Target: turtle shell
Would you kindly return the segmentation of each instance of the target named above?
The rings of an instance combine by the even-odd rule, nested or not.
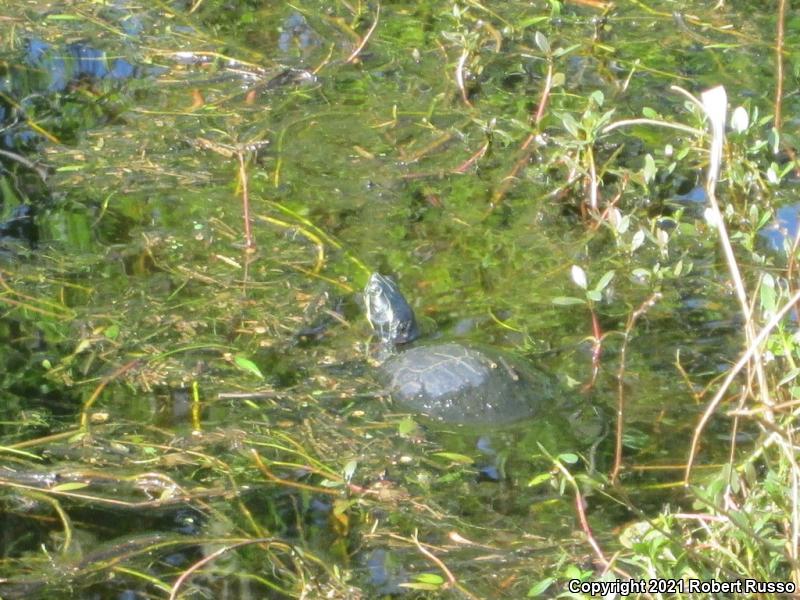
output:
[[[534,416],[545,401],[554,396],[554,386],[551,378],[542,372],[527,368],[521,368],[507,357],[487,351],[454,343],[443,343],[413,347],[391,357],[381,365],[384,381],[394,401],[411,411],[422,413],[449,423],[464,424],[504,424]]]

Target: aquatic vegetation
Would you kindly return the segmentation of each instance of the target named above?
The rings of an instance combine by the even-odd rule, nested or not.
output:
[[[382,597],[581,597],[569,583],[737,580],[798,582],[799,470],[794,455],[800,350],[797,333],[797,133],[798,98],[782,86],[799,64],[784,42],[797,34],[797,23],[745,1],[676,12],[674,2],[513,2],[198,2],[184,3],[3,3],[0,78],[0,520],[3,524],[0,594],[5,597]],[[489,346],[518,355],[556,378],[569,398],[555,415],[488,429],[437,423],[393,403],[369,363],[370,330],[357,299],[371,271],[391,274],[406,293],[425,336],[446,347]]]

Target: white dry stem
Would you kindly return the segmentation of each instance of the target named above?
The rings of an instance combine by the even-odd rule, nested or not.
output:
[[[718,86],[702,93],[702,107],[710,122],[712,134],[709,165],[706,186],[707,193],[734,287],[745,321],[746,342],[751,345],[756,337],[752,319],[752,314],[746,291],[730,241],[716,196],[716,186],[718,181],[722,160],[727,108],[727,96],[723,86]],[[754,363],[761,402],[767,407],[772,404],[766,382],[760,350],[756,349],[754,356]],[[767,418],[772,418],[769,412]]]
[[[706,185],[706,189],[714,219],[735,289],[745,321],[745,330],[747,350],[739,362],[738,369],[732,369],[723,386],[705,412],[695,431],[688,461],[685,479],[687,483],[702,430],[738,371],[745,365],[747,360],[751,360],[756,373],[759,397],[762,404],[766,409],[765,416],[768,422],[774,422],[773,403],[768,390],[761,352],[761,344],[766,340],[766,332],[776,325],[778,314],[774,317],[772,322],[757,335],[755,329],[745,287],[735,257],[715,193],[722,161],[727,107],[727,97],[724,87],[718,86],[704,92],[701,96],[703,109],[710,122],[712,135],[709,166]],[[800,515],[798,495],[798,466],[794,458],[791,441],[781,437],[778,441],[792,468],[792,537],[788,550],[796,570],[798,562],[798,547],[800,540]],[[795,304],[793,300],[785,309]],[[797,571],[794,578],[798,578]]]

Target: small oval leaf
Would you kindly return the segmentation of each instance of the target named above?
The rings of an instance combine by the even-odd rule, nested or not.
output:
[[[580,139],[579,127],[577,122],[572,115],[568,113],[564,113],[561,117],[562,123],[567,131],[576,139]]]
[[[586,289],[588,285],[586,275],[584,270],[580,266],[574,265],[571,268],[571,276],[573,281],[576,285],[582,289]]]
[[[650,119],[658,119],[659,115],[655,110],[650,107],[643,107],[642,112],[643,116]]]
[[[358,465],[358,461],[354,460],[350,460],[344,467],[343,472],[344,479],[348,482],[352,480],[352,478],[356,471]]]
[[[576,454],[572,453],[563,453],[557,456],[559,460],[568,464],[574,464],[578,462],[579,458]]]
[[[608,285],[613,279],[615,275],[615,270],[609,270],[604,274],[596,285],[594,289],[601,293]]]
[[[643,174],[645,182],[649,183],[653,181],[657,172],[657,168],[654,159],[651,154],[645,154],[644,163]]]
[[[734,132],[738,133],[742,133],[749,127],[749,117],[745,108],[739,105],[733,112],[731,116],[731,127]]]
[[[631,243],[631,252],[635,252],[639,248],[642,246],[645,240],[645,232],[640,229],[634,233]]]
[[[536,31],[534,35],[534,40],[538,48],[544,53],[549,54],[551,49],[549,42],[546,36],[539,31]]]

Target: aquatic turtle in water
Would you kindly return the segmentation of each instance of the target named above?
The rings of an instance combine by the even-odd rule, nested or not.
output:
[[[380,373],[394,401],[409,409],[450,423],[463,424],[503,424],[533,417],[544,404],[555,396],[555,386],[552,377],[531,367],[524,367],[499,353],[451,342],[413,346],[406,349],[401,347],[416,340],[420,334],[412,309],[394,282],[388,277],[373,272],[364,290],[364,297],[367,317],[382,343]]]

